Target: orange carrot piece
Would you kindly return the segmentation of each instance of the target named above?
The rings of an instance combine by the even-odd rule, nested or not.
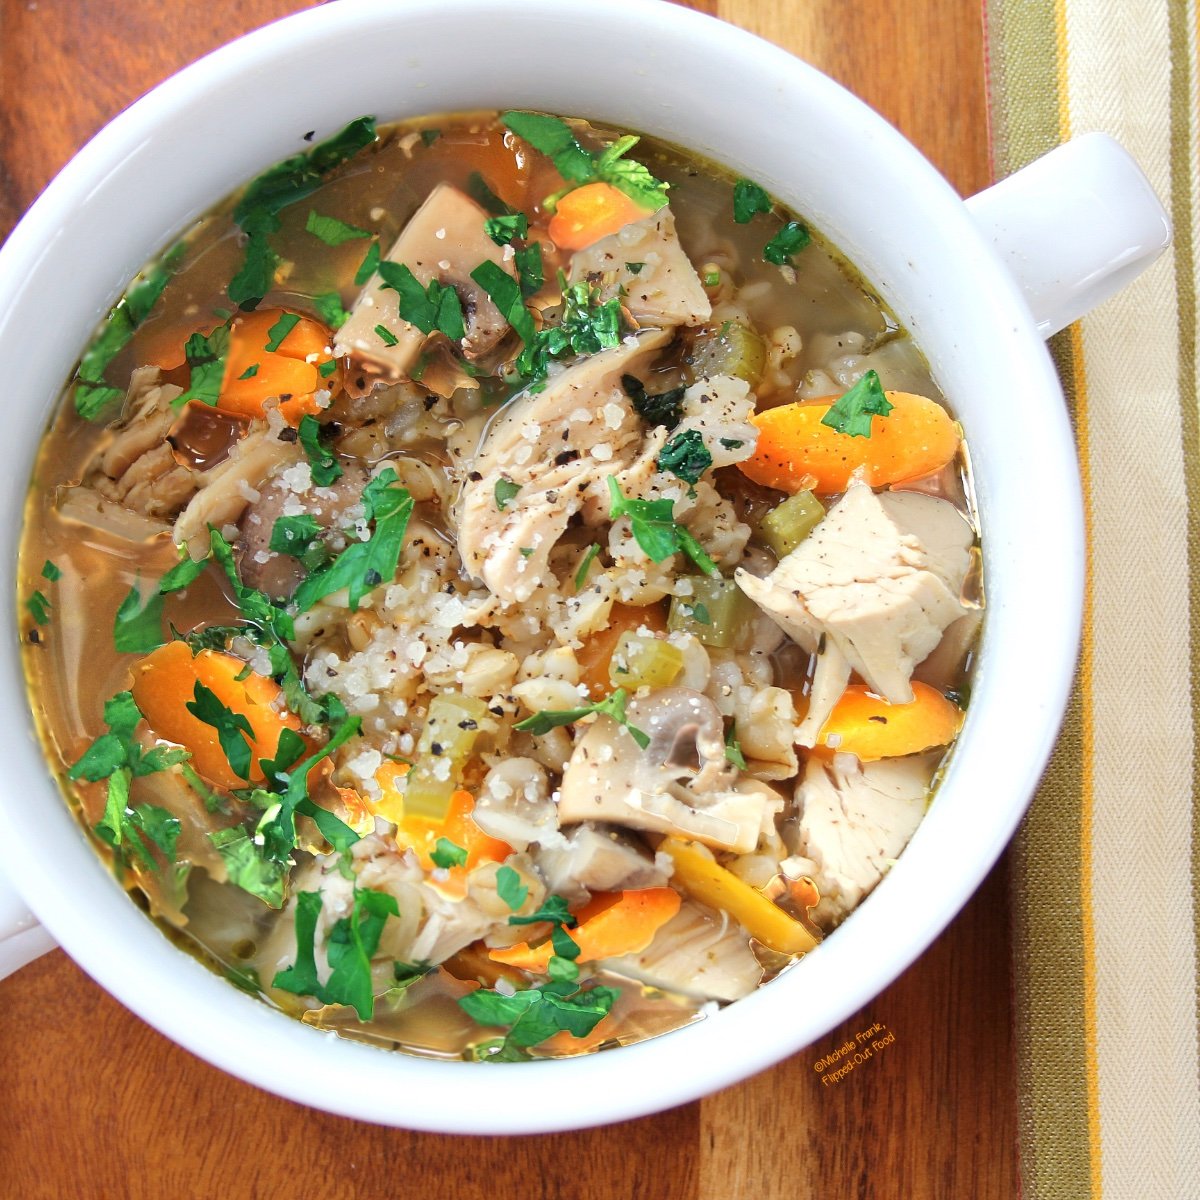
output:
[[[580,963],[640,952],[648,946],[659,929],[678,912],[681,902],[679,894],[671,887],[657,887],[597,896],[577,914],[580,923],[569,933],[581,950],[576,961]],[[547,940],[535,948],[526,943],[490,951],[493,960],[534,973],[544,973],[554,952],[551,941]]]
[[[913,681],[914,701],[902,704],[890,704],[861,684],[849,685],[820,732],[817,744],[841,752],[854,753],[861,761],[874,761],[882,758],[903,756],[950,743],[957,733],[964,714],[958,707],[933,687],[918,681]]]
[[[193,700],[196,682],[211,690],[229,710],[246,718],[253,732],[248,737],[251,753],[249,782],[258,783],[264,779],[260,758],[275,758],[283,729],[300,730],[300,719],[282,706],[283,691],[271,678],[252,672],[239,681],[238,677],[247,669],[244,661],[220,651],[202,650],[194,657],[186,644],[176,640],[153,651],[133,668],[132,694],[152,731],[161,739],[182,745],[192,753],[192,766],[201,777],[218,786],[232,788],[245,786],[247,781],[234,773],[220,744],[216,729],[195,717],[185,706]]]
[[[667,619],[660,604],[637,607],[617,603],[612,606],[608,626],[585,638],[582,646],[576,653],[576,659],[581,668],[581,682],[586,685],[592,701],[602,699],[614,690],[609,674],[611,658],[623,633],[635,631],[644,626],[655,633],[665,634],[667,630]]]
[[[271,342],[270,332],[280,319],[291,314],[282,309],[265,309],[238,316],[233,320],[218,408],[248,418],[263,417],[265,401],[278,397],[280,411],[289,424],[297,426],[304,415],[316,415],[320,410],[314,397],[318,390],[335,390],[338,380],[338,370],[327,378],[319,373],[318,367],[332,358],[327,348],[331,345],[332,335],[322,324],[308,317],[300,317],[273,351],[266,348]]]
[[[853,437],[820,423],[835,399],[788,404],[755,414],[751,419],[760,431],[755,453],[737,465],[754,482],[791,493],[810,487],[819,494],[844,492],[856,471],[870,487],[879,487],[928,474],[948,464],[957,453],[961,439],[957,424],[937,402],[914,394],[890,391],[884,394],[893,407],[889,415],[872,417],[870,437]]]
[[[607,182],[593,182],[570,191],[558,201],[555,213],[549,224],[548,235],[559,248],[572,251],[585,248],[631,223],[650,215],[650,210],[643,208],[623,192]]]

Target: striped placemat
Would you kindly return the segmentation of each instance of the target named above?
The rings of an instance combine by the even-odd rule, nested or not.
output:
[[[1022,1181],[1029,1200],[1179,1200],[1200,1197],[1200,1058],[1197,1051],[1200,824],[1197,820],[1195,709],[1200,685],[1200,547],[1196,528],[1200,491],[1196,372],[1197,0],[985,0],[994,169],[1003,177],[1070,136],[1101,129],[1119,139],[1141,163],[1176,223],[1174,248],[1132,287],[1053,340],[1053,348],[1074,418],[1084,480],[1090,549],[1083,647],[1077,689],[1058,750],[1015,845],[1014,932]]]

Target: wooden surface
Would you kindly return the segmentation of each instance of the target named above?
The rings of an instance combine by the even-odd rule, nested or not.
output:
[[[771,1071],[699,1103],[617,1127],[540,1138],[467,1140],[384,1129],[302,1109],[225,1076],[160,1037],[107,996],[58,951],[0,984],[0,1198],[105,1198],[422,1196],[669,1200],[860,1198],[1009,1200],[1016,1195],[1015,1098],[1011,1055],[1006,875],[1002,863],[948,931],[914,967],[841,1029]],[[166,75],[229,37],[306,6],[293,0],[37,0],[0,0],[0,237],[80,144],[126,104]],[[988,177],[979,0],[707,0],[696,5],[777,41],[839,79],[896,123],[964,193],[980,189]],[[823,1083],[813,1063],[877,1022],[894,1038],[839,1082]]]

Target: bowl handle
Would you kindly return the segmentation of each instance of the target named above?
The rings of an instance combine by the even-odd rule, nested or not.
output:
[[[1145,174],[1124,148],[1107,134],[1091,132],[1066,143],[965,202],[971,215],[1017,280],[1044,338],[1058,332],[1125,286],[1155,261],[1171,241],[1171,222]]]
[[[35,958],[54,948],[55,943],[47,931],[43,928],[5,878],[0,873],[0,980]]]

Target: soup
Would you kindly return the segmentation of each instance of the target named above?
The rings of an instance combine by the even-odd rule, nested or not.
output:
[[[961,721],[982,598],[961,436],[909,337],[838,255],[755,184],[664,145],[540,113],[451,116],[379,128],[367,117],[271,169],[204,218],[139,274],[86,349],[46,435],[29,498],[20,569],[26,672],[47,755],[73,808],[123,885],[168,935],[243,989],[321,1029],[422,1055],[503,1061],[577,1054],[662,1034],[753,991],[817,946],[878,883],[918,825]]]

